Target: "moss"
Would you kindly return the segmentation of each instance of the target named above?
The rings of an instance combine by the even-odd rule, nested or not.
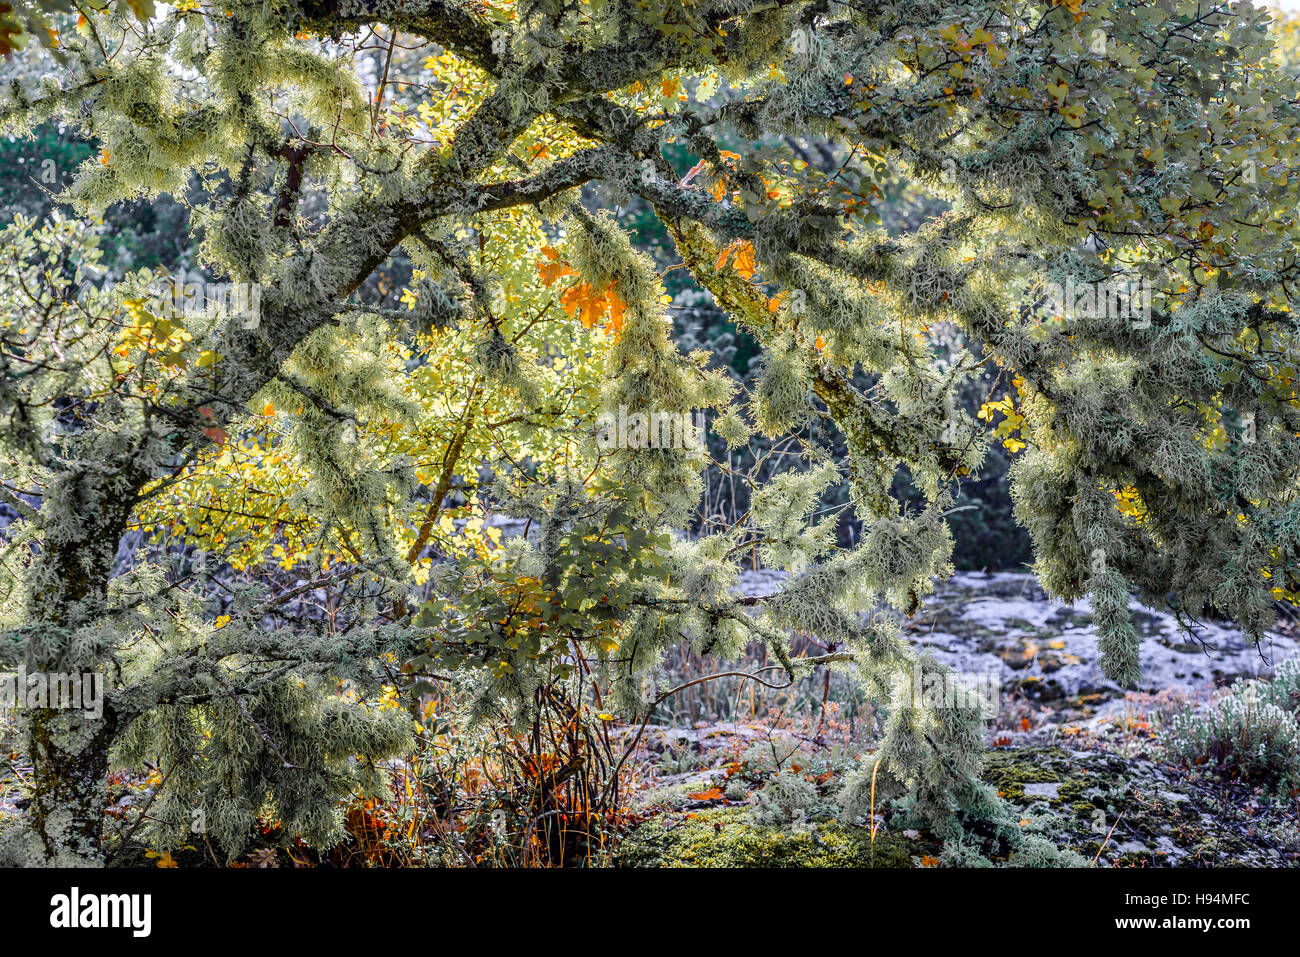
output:
[[[1253,814],[1235,812],[1253,792],[1212,781],[1197,783],[1184,772],[1146,760],[1097,751],[1078,752],[1054,744],[987,752],[984,776],[1019,812],[1025,836],[1080,855],[1085,863],[1097,859],[1100,866],[1278,866],[1293,861],[1282,841],[1261,837],[1259,817],[1278,818],[1286,808],[1269,806]],[[688,818],[692,808],[676,806],[642,825],[626,837],[618,856],[622,867],[908,867],[923,855],[940,857],[940,846],[928,836],[912,842],[894,831],[878,833],[873,855],[868,831],[836,824],[816,825],[814,837],[794,834],[789,827],[759,827],[744,806],[703,808]],[[1057,783],[1056,799],[1024,794],[1026,784]],[[982,849],[964,867],[982,860],[1007,864],[1001,852],[988,859]]]
[[[1132,611],[1133,626],[1141,636],[1159,639],[1166,638],[1162,619],[1141,609]],[[1200,650],[1194,643],[1182,646],[1172,644],[1171,647],[1185,648],[1188,652],[1196,652]]]
[[[1046,630],[1058,631],[1070,627],[1087,626],[1091,624],[1091,615],[1070,607],[1061,607],[1049,615],[1045,621],[1044,626]]]
[[[1210,780],[1198,780],[1174,768],[1097,751],[1079,755],[1059,747],[1043,746],[988,753],[985,778],[1022,810],[1035,803],[1047,813],[1033,813],[1034,827],[1056,846],[1071,849],[1106,866],[1281,866],[1291,861],[1282,842],[1265,837],[1261,819],[1279,820],[1290,805],[1267,806],[1249,815],[1236,810],[1256,792]],[[1026,783],[1059,782],[1058,799],[1040,798],[1024,794]]]
[[[1080,801],[1086,791],[1096,786],[1095,775],[1087,774],[1081,781],[1069,753],[1059,747],[1038,747],[1015,750],[989,752],[983,777],[998,790],[1002,796],[1016,803],[1029,803],[1035,801],[1048,801],[1054,806]],[[1025,795],[1024,786],[1033,783],[1058,783],[1058,797],[1054,799]],[[1084,802],[1083,806],[1091,810],[1092,804]]]
[[[639,826],[625,838],[618,852],[618,864],[627,867],[814,867],[896,868],[912,866],[914,857],[939,855],[937,843],[924,840],[913,841],[898,835],[878,833],[873,848],[868,830],[835,823],[812,824],[808,834],[796,834],[787,828],[762,827],[752,823],[746,808],[707,809],[692,816],[662,815]]]

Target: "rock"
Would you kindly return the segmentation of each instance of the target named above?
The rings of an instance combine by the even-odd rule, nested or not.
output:
[[[1025,796],[1046,798],[1051,800],[1055,800],[1059,799],[1059,790],[1060,784],[1055,782],[1051,783],[1045,782],[1035,782],[1024,785],[1024,792]]]
[[[1098,701],[1122,698],[1125,691],[1102,673],[1089,600],[1068,604],[1049,599],[1033,574],[957,572],[949,581],[940,582],[915,617],[904,622],[904,629],[913,642],[961,674],[997,680],[1004,693],[1059,707],[1081,697],[1096,695]],[[1129,605],[1141,640],[1142,690],[1150,693],[1172,688],[1198,694],[1243,677],[1267,677],[1279,663],[1300,652],[1300,644],[1290,637],[1270,632],[1259,648],[1232,624],[1205,621],[1197,625],[1195,636],[1185,633],[1171,614],[1145,607],[1135,599]],[[738,591],[748,596],[766,596],[777,590],[785,576],[780,571],[742,571]]]
[[[990,751],[984,776],[1008,801],[1024,806],[1045,798],[1053,800],[1050,813],[1035,817],[1032,827],[1058,847],[1076,851],[1088,859],[1098,856],[1097,865],[1294,867],[1296,854],[1285,838],[1294,806],[1287,798],[1266,799],[1259,809],[1248,812],[1238,785],[1191,777],[1185,772],[1147,759],[1131,759],[1103,751],[1082,752],[1048,745]]]
[[[1091,693],[1119,699],[1125,691],[1101,673],[1090,605],[1086,599],[1070,605],[1047,599],[1033,575],[1018,573],[959,573],[941,585],[919,617],[923,620],[913,640],[958,671],[999,675],[1004,692],[1018,691],[1035,701],[1056,703]],[[1183,632],[1172,615],[1145,607],[1134,599],[1129,606],[1141,639],[1142,691],[1153,692],[1172,688],[1198,693],[1238,678],[1268,675],[1277,664],[1300,651],[1296,641],[1280,634],[1268,634],[1265,646],[1258,648],[1234,625],[1203,621],[1194,637]]]

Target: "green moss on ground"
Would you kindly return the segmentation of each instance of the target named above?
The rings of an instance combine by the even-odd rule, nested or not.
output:
[[[1054,845],[1097,859],[1100,866],[1252,866],[1295,866],[1296,853],[1272,831],[1286,827],[1291,808],[1283,803],[1229,784],[1190,778],[1186,773],[1144,758],[1126,758],[1107,752],[1074,753],[1059,746],[1039,746],[989,753],[984,777],[1025,814]],[[1059,784],[1056,799],[1025,794],[1025,785],[1038,782]]]
[[[661,814],[636,828],[623,840],[617,856],[621,866],[631,867],[896,868],[913,866],[913,857],[938,854],[938,847],[932,842],[878,832],[873,848],[868,828],[849,827],[835,822],[812,824],[808,834],[795,834],[788,828],[762,827],[751,822],[747,807],[725,807],[696,812],[693,817],[675,814]]]
[[[1294,866],[1300,862],[1300,843],[1292,819],[1294,812],[1264,795],[1188,777],[1186,773],[1144,758],[1129,758],[1101,751],[1074,751],[1054,744],[988,752],[984,776],[1023,817],[1025,832],[1040,835],[1058,848],[1072,850],[1101,866]],[[896,825],[878,833],[873,849],[868,829],[827,822],[815,825],[811,834],[796,834],[791,828],[754,825],[747,806],[683,807],[674,802],[628,834],[620,846],[618,863],[633,867],[911,867],[923,856],[938,857],[941,848],[927,835],[916,841],[903,836]],[[1057,797],[1026,794],[1025,787],[1037,783],[1055,783]]]
[[[1035,747],[1023,749],[991,752],[987,755],[983,777],[999,791],[1000,795],[1015,803],[1045,801],[1054,806],[1071,804],[1098,783],[1091,771],[1077,767],[1071,760],[1068,752],[1059,747]],[[1036,783],[1055,783],[1059,785],[1057,799],[1025,795],[1025,785]]]

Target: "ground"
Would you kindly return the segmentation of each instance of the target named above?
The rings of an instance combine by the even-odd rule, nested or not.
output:
[[[1300,864],[1300,833],[1295,824],[1296,803],[1288,798],[1099,747],[1085,751],[1056,743],[996,748],[989,753],[984,777],[1019,811],[1022,827],[1103,866],[1171,867],[1285,867]],[[625,866],[839,866],[884,867],[931,866],[939,862],[940,845],[931,834],[906,827],[893,812],[881,811],[874,840],[868,825],[848,826],[830,821],[761,826],[754,823],[750,799],[738,795],[728,799],[726,769],[693,774],[653,791],[645,820],[625,838],[618,855]]]
[[[1069,606],[1049,601],[1031,575],[962,573],[946,584],[907,627],[913,641],[963,674],[993,676],[1001,691],[997,718],[990,727],[985,778],[1018,810],[1021,826],[1104,867],[1295,867],[1300,861],[1297,797],[1165,763],[1159,741],[1161,727],[1176,710],[1209,701],[1218,689],[1240,678],[1263,676],[1298,650],[1294,636],[1279,631],[1258,649],[1231,626],[1205,622],[1194,636],[1182,635],[1171,617],[1133,603],[1145,678],[1140,692],[1124,691],[1100,673],[1087,602]],[[690,728],[651,726],[646,735],[647,784],[641,796],[645,819],[624,840],[619,857],[628,866],[935,866],[941,851],[933,836],[909,827],[892,809],[882,807],[874,822],[853,826],[806,818],[762,826],[755,822],[756,794],[780,766],[807,778],[824,801],[832,800],[837,773],[851,763],[852,753],[772,721],[702,723]],[[759,572],[746,575],[745,591],[760,595],[779,585],[779,576]]]
[[[988,677],[1000,691],[996,719],[989,724],[984,778],[1015,808],[1021,827],[1104,867],[1293,867],[1300,863],[1297,796],[1169,764],[1160,745],[1162,727],[1177,710],[1210,701],[1217,690],[1243,677],[1265,676],[1299,649],[1294,632],[1284,626],[1258,649],[1230,626],[1205,622],[1194,637],[1181,634],[1171,617],[1133,604],[1142,637],[1143,687],[1127,693],[1101,674],[1087,604],[1068,606],[1048,600],[1031,575],[961,573],[944,585],[905,627],[913,642],[963,674]],[[835,822],[834,794],[844,774],[873,743],[876,716],[841,676],[826,682],[817,674],[782,698],[750,698],[741,709],[737,683],[710,697],[674,702],[678,710],[655,715],[634,751],[629,824],[611,860],[622,867],[725,866],[927,867],[942,865],[942,846],[935,836],[914,826],[899,809],[882,803],[872,821]],[[115,784],[115,817],[148,798],[148,780]],[[780,575],[750,571],[742,583],[747,594],[762,594],[779,586]],[[0,779],[0,827],[20,812],[13,784]],[[292,859],[269,846],[254,849],[243,866],[274,866]],[[202,846],[177,854],[182,866],[208,863]],[[778,771],[789,791],[782,801],[768,801]],[[611,727],[612,736],[627,743],[640,727]],[[673,663],[685,676],[702,664],[683,659]]]

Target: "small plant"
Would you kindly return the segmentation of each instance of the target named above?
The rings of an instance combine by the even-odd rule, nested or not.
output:
[[[1289,663],[1272,682],[1243,681],[1204,711],[1185,710],[1174,716],[1164,735],[1164,744],[1170,759],[1188,766],[1205,766],[1217,775],[1288,787],[1300,786],[1300,728],[1292,710],[1279,706],[1278,701],[1288,701],[1291,688],[1300,669]]]
[[[1272,679],[1259,685],[1260,695],[1268,702],[1294,715],[1300,714],[1300,658],[1291,658],[1281,664],[1277,669]]]
[[[824,819],[829,816],[829,810],[819,796],[816,787],[798,774],[791,771],[778,772],[761,790],[754,793],[752,815],[756,824],[772,826],[799,825],[814,819]]]

